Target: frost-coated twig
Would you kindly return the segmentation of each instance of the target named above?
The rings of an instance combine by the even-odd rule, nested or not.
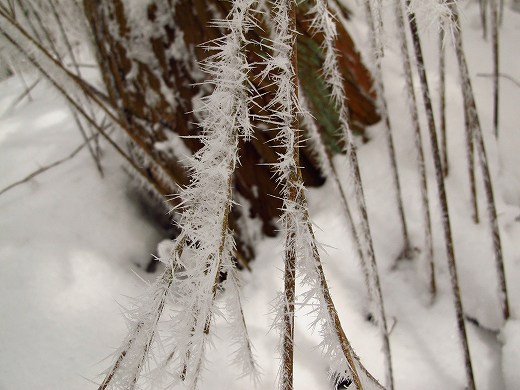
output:
[[[81,78],[81,71],[71,43],[58,10],[53,1],[49,1],[49,5],[52,11],[52,13],[58,25],[62,40],[65,44],[67,51],[77,76]],[[101,164],[101,152],[97,136],[94,140],[94,149],[91,153],[101,177],[103,177],[103,170]],[[74,110],[73,112],[74,118],[81,132],[84,133],[83,126]],[[94,119],[95,117],[94,110],[87,98],[89,113]],[[90,133],[95,133],[95,129],[89,127]]]
[[[136,172],[143,178],[159,193],[163,193],[156,183],[150,180],[148,176],[144,170],[136,164],[130,156],[107,134],[104,129],[95,122],[84,110],[81,104],[74,100],[68,92],[47,70],[43,68],[41,64],[33,58],[32,54],[20,45],[16,39],[12,37],[10,33],[5,30],[0,25],[0,32],[12,46],[16,48],[42,75],[46,79],[50,82],[74,109],[87,121],[93,126],[96,130],[124,159],[132,168]],[[3,16],[3,14],[0,9],[0,16]]]
[[[204,146],[191,158],[192,172],[192,183],[180,193],[184,209],[179,223],[187,237],[191,254],[190,261],[184,263],[185,270],[179,274],[176,303],[183,308],[173,318],[175,347],[178,351],[178,372],[189,387],[194,388],[204,364],[204,356],[212,319],[219,311],[214,302],[220,287],[219,278],[224,265],[231,264],[234,245],[229,228],[228,218],[232,203],[233,174],[238,163],[238,137],[250,138],[252,130],[248,107],[251,101],[249,94],[251,87],[248,80],[249,67],[244,50],[247,43],[245,33],[254,25],[249,12],[254,0],[235,0],[227,19],[214,22],[215,26],[230,31],[222,38],[215,40],[209,48],[217,52],[206,60],[202,67],[212,76],[212,83],[215,87],[211,95],[202,99],[201,113],[203,134],[200,139]],[[249,340],[238,352],[248,355],[253,361]],[[245,321],[237,321],[239,325],[245,326]],[[242,335],[247,338],[247,332],[243,329]],[[234,299],[235,304],[240,304],[240,299]],[[244,372],[245,376],[255,372]],[[256,365],[248,365],[251,370]]]
[[[498,77],[502,77],[512,82],[515,86],[520,87],[520,81],[517,80],[511,76],[507,74],[503,73],[499,73]],[[477,73],[477,75],[475,76],[482,77],[494,77],[494,75],[493,74],[481,73]]]
[[[314,154],[320,165],[320,169],[324,172],[327,177],[331,177],[338,192],[343,209],[350,232],[351,238],[354,243],[358,258],[364,277],[369,299],[372,299],[370,287],[370,275],[367,262],[364,253],[359,233],[355,225],[347,197],[333,161],[329,151],[324,144],[320,133],[314,120],[308,110],[307,103],[304,95],[299,87],[300,93],[299,99],[303,109],[302,120],[304,127],[307,131],[309,139],[309,145],[311,150]]]
[[[356,389],[381,389],[380,385],[361,366],[342,330],[327,287],[309,217],[303,182],[299,165],[299,144],[300,140],[298,115],[301,111],[298,101],[297,66],[295,19],[295,0],[277,0],[274,4],[274,15],[273,56],[266,61],[266,76],[270,77],[277,89],[270,108],[274,112],[270,116],[278,134],[277,139],[281,141],[285,153],[280,153],[277,165],[278,179],[282,186],[283,204],[282,220],[285,234],[285,254],[284,291],[280,297],[280,313],[274,322],[282,328],[282,363],[280,381],[280,387],[284,390],[293,389],[293,368],[295,288],[296,268],[300,270],[302,277],[302,284],[310,287],[303,302],[316,301],[313,311],[316,315],[315,325],[319,324],[322,337],[321,347],[329,362],[335,380],[349,379],[354,383]]]
[[[487,39],[487,9],[488,1],[490,0],[479,0],[479,7],[481,23],[482,30],[484,39]]]
[[[432,299],[436,293],[436,287],[433,256],[433,245],[431,225],[431,219],[429,207],[427,180],[422,138],[416,99],[409,52],[405,27],[405,22],[401,0],[394,0],[394,11],[396,19],[400,49],[406,87],[406,93],[411,120],[414,131],[414,138],[417,157],[417,167],[420,179],[420,186],[424,231],[424,243],[425,257],[427,265],[427,273],[429,277],[429,288]]]
[[[232,263],[231,256],[234,245],[227,221],[232,204],[232,178],[238,159],[238,133],[247,138],[251,135],[248,108],[250,100],[247,95],[247,78],[248,66],[243,49],[245,45],[245,32],[252,24],[246,19],[251,0],[236,0],[227,19],[215,22],[216,25],[231,30],[229,34],[213,43],[216,54],[210,56],[204,66],[213,78],[211,82],[216,86],[212,94],[202,100],[201,115],[203,115],[201,141],[204,146],[190,159],[192,180],[189,186],[179,192],[183,209],[179,224],[182,229],[177,246],[182,245],[188,253],[184,258],[178,257],[179,271],[172,275],[177,288],[172,300],[178,308],[171,321],[172,338],[174,342],[174,351],[168,351],[167,364],[176,355],[173,373],[191,388],[196,388],[198,378],[204,365],[204,355],[213,316],[219,312],[215,305],[215,300],[219,286],[219,275],[225,264],[230,268]],[[246,356],[252,350],[248,340],[244,347]],[[140,367],[149,351],[143,350]],[[135,383],[140,372],[134,370]],[[245,321],[239,321],[239,326],[245,326]],[[240,299],[234,299],[234,303],[240,303]],[[247,332],[243,331],[243,335],[247,338]]]
[[[499,51],[499,24],[498,9],[499,5],[497,0],[490,0],[490,6],[491,10],[490,14],[491,18],[492,53],[493,57],[493,128],[495,136],[498,140],[499,130],[499,70],[500,72],[499,61],[500,56]]]
[[[352,371],[353,381],[359,389],[363,388],[369,389],[382,387],[360,362],[352,348],[342,327],[330,293],[321,262],[320,256],[309,215],[306,200],[303,196],[300,200],[300,206],[304,211],[307,228],[301,239],[304,244],[299,246],[310,252],[303,259],[313,258],[314,262],[308,269],[302,272],[307,278],[307,282],[311,281],[315,284],[314,289],[307,296],[307,300],[311,299],[316,294],[318,302],[316,311],[321,313],[317,314],[313,325],[321,324],[321,332],[324,340],[321,344],[322,350],[330,356],[330,362],[332,379],[337,383],[341,382],[341,353],[346,359]],[[359,235],[355,227],[344,190],[331,157],[322,142],[316,125],[305,108],[305,101],[304,96],[300,94],[300,101],[304,109],[302,117],[309,134],[309,139],[312,149],[319,157],[321,167],[327,175],[332,177],[341,199],[351,231],[363,272],[370,300],[372,298],[370,285],[372,284],[370,277],[369,265],[364,257],[363,249]],[[333,339],[338,338],[341,352],[331,344],[326,343],[326,334]],[[327,313],[322,312],[327,309]]]
[[[373,65],[373,81],[377,95],[376,102],[385,127],[385,131],[393,181],[395,200],[398,212],[403,241],[403,249],[400,258],[411,258],[413,253],[408,231],[405,215],[397,162],[390,120],[384,87],[381,62],[382,56],[381,48],[382,46],[380,34],[378,32],[378,20],[374,17],[373,1],[364,1],[367,22],[369,26],[370,54],[370,61]],[[382,5],[377,1],[377,7]],[[379,8],[378,12],[383,12]]]
[[[117,358],[111,367],[107,370],[106,375],[98,390],[114,389],[123,390],[135,388],[145,361],[155,337],[158,322],[162,315],[171,286],[174,280],[174,274],[183,252],[185,241],[185,237],[179,237],[171,256],[171,261],[167,263],[163,273],[151,287],[147,293],[129,314],[130,329],[128,334],[117,354]]]
[[[258,382],[260,370],[254,357],[253,348],[247,329],[243,307],[240,295],[240,288],[241,284],[236,267],[233,263],[229,261],[223,265],[223,271],[228,276],[222,287],[226,294],[226,298],[230,301],[225,304],[229,312],[228,321],[231,330],[232,340],[235,347],[233,362],[235,365],[241,368],[241,375],[245,375],[250,374],[254,382]]]
[[[276,88],[276,93],[270,104],[270,108],[274,112],[270,116],[270,120],[275,123],[275,131],[279,132],[277,138],[281,140],[286,152],[279,155],[279,161],[277,165],[278,180],[282,185],[283,207],[282,222],[285,234],[284,267],[284,289],[281,297],[282,307],[282,344],[281,348],[282,358],[280,385],[281,390],[293,390],[294,362],[294,321],[297,247],[296,249],[297,228],[294,218],[298,195],[301,190],[298,181],[299,150],[298,146],[299,138],[298,129],[299,125],[298,116],[299,110],[297,96],[298,91],[297,74],[296,27],[296,0],[276,0],[272,2],[273,38],[272,46],[273,52],[272,57],[267,60],[264,72],[265,77],[271,77]]]
[[[374,28],[371,33],[374,35],[374,39],[377,44],[375,53],[377,58],[382,58],[384,55],[384,43],[385,37],[383,29],[383,0],[365,0],[370,3],[371,12],[373,20],[373,24]]]
[[[161,175],[167,180],[169,188],[175,188],[180,181],[163,162],[154,157],[147,146],[131,131],[125,125],[121,119],[117,117],[99,96],[80,78],[70,71],[59,61],[51,55],[47,49],[18,23],[10,17],[4,6],[0,5],[0,18],[6,22],[0,28],[7,40],[28,59],[31,64],[43,74],[64,97],[98,132],[129,162],[131,166],[145,178],[153,187],[157,187],[157,183],[152,183],[145,172],[109,137],[100,130],[95,121],[84,109],[83,102],[79,102],[74,92],[79,88],[84,92],[86,98],[100,108],[107,117],[125,131],[132,141],[139,145],[149,161],[153,163],[153,169],[159,170]]]
[[[463,351],[468,390],[475,390],[475,384],[464,318],[464,314],[458,278],[451,226],[445,185],[439,148],[437,138],[434,115],[422,52],[421,44],[418,38],[418,29],[415,14],[410,11],[407,13],[410,30],[411,30],[417,69],[420,77],[424,108],[426,113],[434,164],[436,181],[442,216],[441,217],[444,234],[448,264],[456,314],[456,320]],[[411,1],[407,0],[407,6],[409,7]]]
[[[325,275],[323,269],[311,222],[308,212],[308,207],[304,196],[300,199],[300,204],[305,211],[304,215],[309,236],[305,241],[312,254],[313,264],[315,275],[313,279],[315,283],[319,283],[318,310],[323,310],[324,312],[317,315],[313,325],[315,325],[322,321],[322,329],[321,331],[323,339],[321,346],[324,351],[329,353],[331,357],[331,366],[335,371],[335,377],[334,378],[337,382],[343,379],[339,374],[348,374],[348,372],[342,372],[340,363],[341,355],[338,351],[334,351],[334,345],[338,340],[343,356],[347,361],[353,380],[358,390],[366,389],[367,390],[384,389],[361,363],[358,357],[355,353],[341,325],[338,313],[333,302]],[[333,343],[327,344],[331,338],[333,339]],[[309,272],[306,276],[309,277],[313,272]]]
[[[444,177],[447,177],[449,172],[448,148],[447,129],[446,106],[446,67],[445,60],[446,62],[445,38],[445,31],[444,20],[440,19],[439,22],[438,45],[439,63],[438,62],[439,70],[438,68],[439,76],[439,109],[441,145],[441,151],[443,171]]]
[[[349,161],[352,174],[351,178],[353,183],[356,200],[359,211],[361,223],[362,240],[360,240],[364,247],[364,257],[368,262],[369,282],[368,287],[376,312],[375,317],[381,333],[385,358],[385,368],[386,384],[389,389],[393,389],[393,372],[389,337],[383,298],[369,223],[365,199],[356,151],[353,139],[353,134],[349,124],[349,115],[346,95],[344,90],[335,49],[336,33],[335,24],[326,4],[323,0],[316,0],[316,5],[311,12],[314,18],[313,24],[316,29],[324,34],[325,59],[323,69],[325,79],[331,90],[331,96],[339,112],[341,134],[344,139],[347,157]]]
[[[473,134],[478,154],[487,202],[487,209],[493,245],[498,280],[499,292],[499,299],[501,304],[503,319],[507,320],[510,314],[508,296],[501,241],[498,223],[493,187],[482,130],[478,114],[469,72],[463,47],[462,34],[459,29],[455,29],[455,50],[459,67],[459,72],[465,110],[469,116]],[[458,10],[455,3],[449,3],[452,10],[453,18],[452,22],[457,26],[459,22],[458,15]]]
[[[93,137],[97,136],[97,134],[93,135],[83,143],[72,151],[69,155],[54,162],[48,165],[41,167],[25,177],[24,178],[13,183],[0,190],[0,195],[4,194],[4,193],[13,188],[21,184],[25,183],[29,181],[35,177],[73,158],[91,141]]]

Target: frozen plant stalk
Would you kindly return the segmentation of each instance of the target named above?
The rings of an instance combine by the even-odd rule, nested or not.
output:
[[[375,317],[381,333],[385,358],[386,378],[386,384],[389,389],[393,389],[393,372],[390,345],[385,310],[371,233],[369,224],[368,216],[356,151],[354,144],[352,131],[349,124],[348,106],[337,58],[338,54],[335,49],[336,33],[335,23],[324,0],[316,0],[315,5],[310,12],[313,18],[313,25],[316,31],[323,33],[324,37],[323,47],[325,54],[323,69],[325,80],[331,91],[331,96],[339,112],[341,132],[345,142],[346,151],[352,173],[352,178],[356,200],[361,218],[361,229],[363,237],[361,241],[364,247],[364,257],[368,263],[368,288],[375,307]]]
[[[182,209],[180,223],[182,230],[177,240],[176,249],[174,258],[167,260],[167,277],[163,276],[149,294],[153,298],[159,294],[159,298],[151,301],[160,303],[150,306],[144,300],[145,316],[139,315],[128,340],[146,336],[146,348],[140,348],[134,359],[139,362],[139,369],[124,370],[128,354],[121,354],[115,365],[117,375],[125,379],[124,383],[113,381],[114,375],[106,379],[102,388],[133,388],[137,382],[141,369],[150,351],[157,323],[163,312],[166,298],[172,301],[175,311],[169,325],[172,333],[168,339],[173,340],[171,350],[157,349],[156,353],[166,353],[166,358],[157,355],[156,360],[166,362],[159,367],[190,388],[196,388],[197,380],[204,365],[204,352],[210,332],[212,318],[220,312],[215,305],[220,273],[223,269],[229,271],[233,263],[231,259],[234,245],[229,231],[228,218],[232,202],[232,176],[238,161],[238,137],[242,136],[247,139],[251,136],[252,127],[249,118],[248,106],[250,102],[248,75],[249,67],[243,50],[246,44],[245,32],[254,25],[248,14],[254,0],[236,0],[227,19],[214,23],[230,33],[213,43],[216,54],[209,57],[203,68],[211,75],[215,87],[211,95],[203,99],[201,110],[203,116],[201,141],[203,146],[190,160],[192,182],[180,194]],[[253,362],[250,345],[245,328],[245,323],[242,319],[236,322],[242,336],[239,347],[236,352],[237,356],[248,356],[248,361]],[[255,365],[251,363],[243,366],[247,374],[254,374]],[[240,305],[240,299],[236,297],[227,301],[234,305]],[[242,313],[241,308],[231,307],[229,311]],[[230,288],[231,292],[238,294],[238,288]],[[142,316],[146,321],[145,325],[140,326]],[[170,290],[175,283],[175,294]]]
[[[459,68],[459,72],[465,110],[477,150],[482,174],[487,203],[487,209],[490,226],[498,280],[499,294],[499,298],[501,305],[503,319],[507,320],[510,315],[509,304],[501,240],[500,235],[493,187],[482,130],[477,110],[475,98],[473,91],[462,40],[462,33],[459,28],[454,29],[455,47],[455,51]],[[456,3],[447,3],[452,12],[451,22],[457,28],[459,24],[458,9]]]
[[[413,257],[413,252],[409,236],[407,224],[404,211],[403,199],[393,138],[392,131],[384,87],[381,61],[383,53],[381,48],[383,47],[381,25],[382,5],[381,1],[368,0],[364,2],[367,21],[369,28],[370,52],[370,61],[373,65],[373,80],[377,96],[376,100],[379,112],[383,120],[387,140],[387,144],[392,174],[396,205],[398,210],[399,217],[403,240],[403,249],[400,258],[409,259]]]
[[[427,180],[424,153],[417,104],[414,88],[410,55],[408,48],[402,4],[402,0],[394,0],[394,12],[396,20],[401,56],[405,79],[406,89],[406,93],[411,120],[414,132],[415,147],[417,155],[417,164],[420,180],[421,199],[423,215],[424,237],[426,257],[429,279],[429,287],[432,298],[435,296],[436,290],[433,256],[433,246],[428,194]]]
[[[444,234],[450,279],[453,294],[457,326],[463,352],[467,384],[470,390],[475,390],[475,385],[467,335],[464,319],[464,313],[459,285],[451,226],[444,178],[433,113],[433,109],[427,80],[425,67],[415,14],[410,9],[410,1],[407,0],[408,12],[408,22],[412,36],[417,70],[419,74],[424,106],[426,114],[434,164],[437,189],[441,211],[442,223]]]
[[[370,274],[367,261],[364,254],[363,247],[359,233],[354,223],[354,221],[346,194],[341,183],[330,153],[325,146],[315,122],[308,110],[306,100],[300,89],[300,94],[299,98],[303,109],[302,118],[302,123],[307,131],[309,145],[316,158],[320,164],[320,169],[324,172],[327,177],[332,177],[334,183],[339,195],[350,231],[351,238],[354,242],[355,247],[360,265],[362,269],[365,280],[365,284],[368,291],[369,299],[372,299],[370,284]]]
[[[280,379],[280,387],[284,390],[293,390],[294,362],[294,324],[296,268],[301,272],[302,283],[310,288],[304,296],[304,302],[312,302],[316,316],[315,325],[319,325],[322,338],[321,349],[329,362],[335,381],[347,380],[354,384],[354,389],[382,389],[377,382],[360,363],[343,331],[329,292],[309,217],[303,182],[299,165],[299,130],[298,115],[301,111],[297,97],[297,56],[295,48],[295,0],[278,0],[273,3],[274,24],[273,45],[273,56],[266,61],[266,66],[263,76],[271,79],[277,90],[270,106],[272,113],[268,120],[275,126],[274,130],[278,132],[277,139],[281,141],[285,153],[280,153],[277,165],[278,179],[282,186],[283,210],[282,221],[285,233],[285,255],[284,290],[280,297],[280,313],[274,322],[281,327],[282,345],[282,363]]]

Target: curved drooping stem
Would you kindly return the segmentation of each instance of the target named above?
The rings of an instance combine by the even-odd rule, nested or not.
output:
[[[369,281],[368,286],[372,301],[375,306],[375,317],[381,333],[385,358],[386,387],[393,389],[393,370],[387,322],[378,270],[368,216],[365,198],[353,135],[349,122],[349,115],[347,103],[347,97],[343,88],[335,48],[335,33],[334,24],[326,3],[322,0],[316,0],[316,6],[313,11],[314,17],[313,26],[325,35],[324,44],[325,57],[324,68],[325,79],[331,90],[331,96],[335,103],[339,113],[341,135],[344,139],[347,157],[350,165],[352,183],[360,217],[360,226],[364,256],[367,261],[367,267],[369,275]]]

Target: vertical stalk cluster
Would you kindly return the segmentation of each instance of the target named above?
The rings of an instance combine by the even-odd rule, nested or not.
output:
[[[39,44],[48,49],[55,59],[64,64],[66,60],[72,62],[72,66],[77,76],[80,76],[80,71],[72,45],[65,27],[65,23],[62,16],[60,16],[57,7],[66,8],[63,4],[56,5],[55,2],[51,2],[16,0],[16,4],[12,4],[11,18],[22,26],[27,26],[32,36]],[[82,137],[86,144],[90,154],[100,175],[103,176],[103,171],[101,165],[97,137],[90,137],[95,134],[95,130],[87,121],[87,130],[81,121],[80,116],[74,108],[70,107],[73,119]],[[94,117],[91,101],[85,99],[85,106],[90,115]],[[60,48],[57,42],[64,42],[65,49]],[[50,26],[58,26],[57,31],[52,31]],[[77,93],[82,94],[81,89]],[[86,130],[90,131],[89,135]]]
[[[500,234],[499,230],[493,186],[489,166],[483,135],[482,129],[478,115],[476,104],[462,41],[462,34],[459,28],[454,28],[455,48],[463,97],[463,101],[473,139],[476,145],[479,160],[484,184],[484,188],[486,196],[488,217],[490,226],[498,281],[500,303],[504,320],[508,320],[510,313],[505,271]],[[452,13],[452,23],[457,27],[459,23],[458,9],[455,3],[448,3]]]
[[[395,201],[397,206],[403,240],[403,249],[400,258],[411,258],[413,254],[412,246],[410,241],[403,203],[401,186],[400,182],[397,162],[387,102],[385,96],[381,61],[382,57],[382,47],[380,26],[381,20],[382,4],[379,0],[375,2],[371,1],[364,1],[367,24],[369,25],[370,55],[370,61],[373,65],[373,72],[374,84],[377,95],[377,105],[385,127],[385,131],[394,187]]]
[[[0,4],[0,19],[3,23],[0,27],[0,32],[9,44],[27,60],[44,78],[48,80],[73,108],[80,115],[120,154],[129,165],[129,167],[148,183],[153,190],[160,194],[171,193],[175,191],[176,185],[179,181],[166,167],[154,158],[140,140],[131,133],[127,131],[128,136],[139,145],[148,159],[153,163],[153,168],[161,171],[167,179],[168,184],[166,190],[150,180],[146,172],[113,140],[96,120],[85,108],[91,103],[103,113],[109,121],[123,129],[128,130],[121,121],[100,97],[96,90],[72,72],[61,62],[43,45],[38,37],[30,33],[25,26],[20,23],[6,7]],[[76,93],[79,89],[83,94]]]
[[[323,67],[324,78],[331,91],[331,98],[334,102],[339,113],[341,132],[344,139],[347,156],[350,166],[356,202],[360,216],[362,236],[363,257],[367,262],[366,267],[368,274],[368,283],[369,293],[375,305],[375,317],[381,333],[385,358],[386,387],[393,389],[393,372],[389,338],[387,323],[382,293],[368,217],[365,199],[353,136],[349,123],[349,115],[347,103],[347,97],[345,93],[337,59],[338,54],[335,49],[336,33],[335,23],[326,4],[323,0],[316,0],[315,5],[310,12],[313,17],[313,25],[316,30],[324,35],[323,48],[325,55]]]
[[[266,22],[271,29],[271,56],[266,59],[260,77],[269,80],[275,95],[265,109],[269,116],[256,116],[255,120],[264,120],[275,132],[282,147],[276,167],[283,200],[282,226],[285,236],[284,265],[284,288],[281,297],[281,313],[275,321],[281,326],[282,361],[280,385],[283,390],[292,390],[294,379],[294,323],[297,300],[296,283],[298,279],[306,290],[301,296],[305,304],[311,306],[322,340],[320,346],[336,382],[350,382],[357,390],[383,388],[361,364],[344,332],[328,286],[310,219],[300,165],[299,147],[301,142],[299,116],[303,114],[298,97],[295,0],[273,0],[270,8],[264,0],[233,0],[230,12],[226,19],[214,22],[215,27],[228,33],[207,46],[215,52],[201,66],[211,77],[212,93],[201,100],[201,148],[190,160],[191,183],[178,196],[181,232],[169,257],[163,260],[167,268],[128,313],[129,331],[98,389],[135,389],[140,384],[142,373],[152,360],[156,369],[189,388],[195,388],[205,361],[205,353],[214,317],[222,312],[215,306],[218,295],[223,292],[229,321],[233,327],[233,341],[237,347],[233,361],[241,366],[241,374],[256,377],[257,369],[241,303],[240,284],[233,257],[235,246],[229,220],[233,199],[233,176],[238,164],[238,146],[241,139],[248,141],[253,132],[249,107],[259,101],[250,79],[251,66],[247,58],[248,33],[256,24],[251,14],[258,3],[270,16]],[[407,15],[430,137],[458,330],[464,356],[467,386],[472,390],[475,386],[459,285],[444,177],[448,174],[445,104],[445,84],[444,29],[449,27],[453,34],[464,103],[467,154],[474,219],[478,221],[474,157],[475,146],[482,173],[498,279],[500,303],[504,320],[510,315],[501,242],[493,189],[485,145],[463,47],[456,2],[438,1],[451,11],[451,20],[442,23],[439,35],[440,109],[442,149],[438,144],[436,128],[416,18],[411,10]],[[329,152],[324,146],[314,122],[302,115],[321,163],[337,187],[364,274],[370,300],[381,335],[387,388],[394,389],[393,368],[385,309],[355,145],[349,122],[347,99],[338,62],[336,25],[325,0],[314,0],[310,13],[314,30],[323,36],[323,76],[339,115],[340,129],[345,145],[360,226],[355,226],[350,206]],[[57,24],[65,49],[55,44],[53,36],[39,12],[42,2],[14,0],[0,3],[0,34],[55,86],[75,110],[74,117],[85,140],[90,141],[80,121],[80,116],[118,150],[137,172],[146,178],[146,172],[111,139],[97,122],[94,107],[124,129],[126,125],[81,78],[80,68],[62,18],[53,1],[46,8]],[[435,294],[435,282],[431,225],[424,153],[404,17],[401,0],[393,0],[419,171],[426,254],[431,294]],[[409,257],[412,250],[407,228],[390,121],[382,75],[382,0],[366,0],[374,78],[380,112],[385,126],[396,199],[404,245],[403,256]],[[499,73],[498,0],[490,0],[493,47],[494,106],[493,129],[498,138],[498,79]],[[157,326],[168,309],[173,309],[165,344]],[[143,159],[150,159],[154,169],[167,171],[143,146]],[[99,153],[87,142],[93,157],[98,164]],[[72,62],[72,72],[62,61],[68,57]],[[176,177],[165,177],[175,187]]]
[[[302,284],[310,289],[304,294],[304,303],[312,302],[316,314],[315,325],[319,325],[322,338],[321,348],[329,363],[331,370],[331,374],[336,382],[347,380],[354,384],[356,389],[377,389],[382,388],[361,364],[352,349],[341,326],[338,315],[331,298],[310,220],[299,163],[299,153],[298,149],[300,140],[298,115],[301,111],[298,100],[297,63],[295,20],[295,0],[278,0],[273,3],[274,38],[273,38],[273,57],[266,62],[266,69],[277,89],[271,108],[273,112],[270,117],[286,152],[280,155],[277,166],[278,178],[283,187],[284,202],[282,219],[285,235],[285,249],[284,290],[281,296],[281,313],[275,321],[282,327],[282,360],[280,385],[283,390],[293,389],[294,363],[294,325],[296,270],[302,275]]]
[[[432,104],[427,79],[426,72],[415,14],[409,10],[408,15],[408,23],[411,31],[417,69],[420,80],[424,107],[426,114],[434,164],[436,181],[442,216],[442,223],[452,290],[453,294],[457,325],[462,346],[464,358],[466,375],[468,388],[471,390],[475,389],[475,384],[464,318],[464,313],[460,291],[452,233],[445,185],[440,152],[438,143]],[[407,6],[410,7],[410,0],[407,0]]]
[[[227,35],[213,43],[212,49],[216,51],[203,66],[212,77],[213,93],[204,99],[200,111],[204,118],[201,123],[202,131],[200,138],[203,146],[190,160],[192,182],[180,194],[182,213],[179,224],[182,230],[177,240],[174,252],[170,259],[163,259],[166,263],[166,270],[147,295],[153,297],[151,305],[149,297],[142,306],[147,309],[132,319],[133,326],[121,353],[100,388],[133,388],[137,382],[144,363],[151,353],[163,352],[165,358],[158,356],[155,360],[161,362],[158,367],[190,388],[195,388],[203,366],[206,346],[213,317],[219,311],[215,306],[215,300],[219,290],[221,272],[226,271],[231,273],[227,283],[231,317],[235,325],[235,341],[239,344],[234,361],[249,362],[242,366],[243,374],[255,374],[256,367],[242,312],[232,256],[234,244],[229,228],[228,218],[232,203],[232,179],[238,160],[238,140],[240,136],[249,139],[252,129],[248,107],[250,103],[248,76],[249,67],[244,50],[246,44],[245,33],[254,25],[249,13],[253,0],[236,0],[227,19],[215,23],[218,27],[228,30]],[[170,321],[170,346],[152,351],[152,343],[161,341],[156,335],[158,319],[162,316],[167,300],[175,310]],[[175,293],[171,290],[175,284]]]
[[[405,23],[401,0],[394,0],[394,12],[396,20],[402,62],[406,87],[406,93],[412,126],[414,131],[414,138],[417,157],[417,166],[420,179],[420,191],[423,215],[424,237],[424,244],[425,256],[427,264],[427,272],[429,276],[429,288],[433,298],[436,292],[436,287],[433,257],[433,243],[431,225],[431,219],[429,205],[427,181],[424,152],[416,98],[414,88],[412,69],[407,41],[407,37],[405,27]]]

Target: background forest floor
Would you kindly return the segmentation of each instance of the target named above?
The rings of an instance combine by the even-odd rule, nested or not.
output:
[[[121,307],[145,289],[141,278],[152,280],[153,276],[143,271],[161,236],[151,217],[136,205],[136,193],[122,167],[122,161],[104,144],[104,180],[99,176],[86,149],[71,160],[0,196],[0,389],[94,389],[109,361],[101,361],[115,351],[126,333]],[[520,249],[520,123],[518,114],[519,86],[502,78],[500,137],[498,144],[492,134],[492,78],[476,76],[492,70],[490,42],[482,40],[477,2],[462,3],[465,44],[494,181],[513,319],[504,325],[500,318],[493,254],[488,231],[482,182],[478,186],[482,222],[475,226],[470,217],[461,98],[453,52],[448,48],[447,97],[450,171],[447,186],[465,313],[480,324],[466,323],[478,389],[518,389],[520,385]],[[401,247],[396,209],[392,202],[391,180],[382,125],[367,129],[371,141],[358,148],[387,313],[392,330],[391,339],[396,389],[463,389],[464,376],[437,202],[432,203],[438,298],[430,305],[420,253],[414,262],[394,263]],[[67,108],[51,87],[41,81],[31,93],[32,101],[25,99],[13,108],[12,104],[25,90],[17,77],[0,82],[0,189],[41,167],[65,156],[83,142]],[[377,328],[366,320],[367,299],[363,280],[332,183],[326,183],[324,188],[309,190],[311,215],[324,248],[325,269],[345,330],[363,363],[379,380],[384,376],[380,339]],[[279,363],[277,355],[278,334],[269,330],[273,319],[271,304],[281,286],[282,245],[279,239],[262,239],[252,273],[243,272],[245,315],[263,374],[259,389],[274,389]],[[419,180],[416,172],[412,130],[407,117],[398,51],[389,37],[384,62],[384,71],[408,221],[414,245],[422,244]],[[308,330],[309,321],[302,306],[296,323],[296,389],[329,389],[325,366],[318,350],[319,336]],[[230,349],[224,321],[219,319],[201,389],[248,389],[248,380],[238,378],[228,359]],[[501,35],[502,72],[520,81],[520,14],[506,10]],[[436,103],[436,31],[425,31],[424,40],[429,79]],[[360,48],[368,47],[364,19],[358,15],[348,25]],[[432,164],[428,164],[430,200],[436,199]],[[346,167],[342,156],[337,156],[338,166]]]

